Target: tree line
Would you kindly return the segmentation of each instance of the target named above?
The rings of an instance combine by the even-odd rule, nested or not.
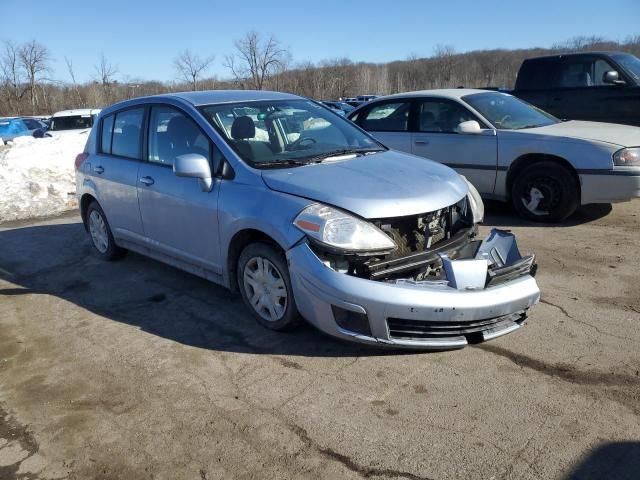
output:
[[[175,79],[169,82],[138,80],[126,72],[121,72],[116,64],[101,54],[94,65],[92,81],[77,82],[72,59],[65,57],[66,74],[55,78],[52,71],[53,56],[49,49],[35,40],[19,44],[9,40],[3,41],[0,53],[0,116],[21,115],[45,115],[59,110],[75,108],[100,108],[115,102],[138,96],[189,90],[228,89],[266,89],[289,92],[317,99],[338,99],[363,94],[381,95],[423,89],[455,87],[512,87],[522,61],[526,58],[548,54],[593,50],[609,50],[624,51],[640,56],[640,35],[630,36],[622,43],[595,36],[573,38],[546,48],[478,50],[459,54],[451,45],[437,45],[430,57],[422,58],[412,54],[407,59],[381,63],[356,62],[347,58],[330,59],[315,63],[308,61],[294,62],[289,51],[275,36],[252,31],[234,42],[234,51],[224,57],[223,64],[229,75],[221,80],[208,74],[216,56],[201,57],[186,48],[173,59]]]

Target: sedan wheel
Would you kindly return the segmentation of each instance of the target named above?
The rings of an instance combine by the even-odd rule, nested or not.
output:
[[[282,319],[287,306],[287,290],[282,276],[276,267],[267,259],[260,257],[252,257],[245,265],[243,277],[245,292],[253,309],[265,320],[271,322],[276,322]]]
[[[107,251],[109,244],[107,229],[104,219],[98,210],[93,210],[90,215],[89,220],[89,230],[94,246],[99,252],[103,254]]]
[[[254,243],[247,246],[242,252],[239,258],[237,270],[238,286],[244,301],[260,324],[267,328],[278,331],[291,329],[299,324],[300,320],[293,294],[287,263],[282,251],[271,245],[264,243]]]

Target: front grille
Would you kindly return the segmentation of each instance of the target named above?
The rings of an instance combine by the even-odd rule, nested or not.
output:
[[[411,340],[442,339],[449,339],[453,337],[466,337],[468,341],[472,342],[476,340],[481,342],[483,332],[495,331],[510,327],[514,324],[520,324],[525,320],[526,316],[524,312],[519,312],[511,314],[483,320],[447,322],[428,321],[394,318],[388,318],[387,322],[390,338],[394,339]]]

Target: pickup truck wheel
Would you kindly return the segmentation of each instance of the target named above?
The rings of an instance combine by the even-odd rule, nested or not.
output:
[[[254,243],[247,246],[242,252],[238,261],[238,285],[243,300],[257,321],[263,326],[269,329],[278,331],[289,330],[297,326],[301,322],[293,294],[287,263],[283,254],[270,245],[263,243]]]
[[[94,201],[88,206],[85,220],[87,230],[90,236],[95,253],[101,258],[108,261],[118,259],[124,255],[126,251],[116,245],[109,225],[105,215],[99,204]]]
[[[511,197],[514,208],[521,217],[539,222],[559,222],[572,215],[579,205],[579,186],[577,180],[568,169],[554,162],[546,161],[540,161],[528,166],[518,174],[512,186]]]

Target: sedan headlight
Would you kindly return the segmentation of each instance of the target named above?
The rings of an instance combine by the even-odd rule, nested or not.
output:
[[[613,157],[614,165],[619,166],[640,166],[640,147],[633,147],[629,148],[624,148],[614,153]]]
[[[469,203],[471,207],[473,215],[473,220],[474,224],[482,222],[484,218],[484,204],[480,195],[476,188],[462,175],[460,175],[464,180],[467,184],[469,191],[468,195]]]
[[[314,240],[330,247],[343,251],[354,252],[366,252],[389,251],[395,249],[396,245],[388,236],[375,226],[346,212],[333,207],[320,204],[313,204],[303,210],[294,220],[294,225]]]

